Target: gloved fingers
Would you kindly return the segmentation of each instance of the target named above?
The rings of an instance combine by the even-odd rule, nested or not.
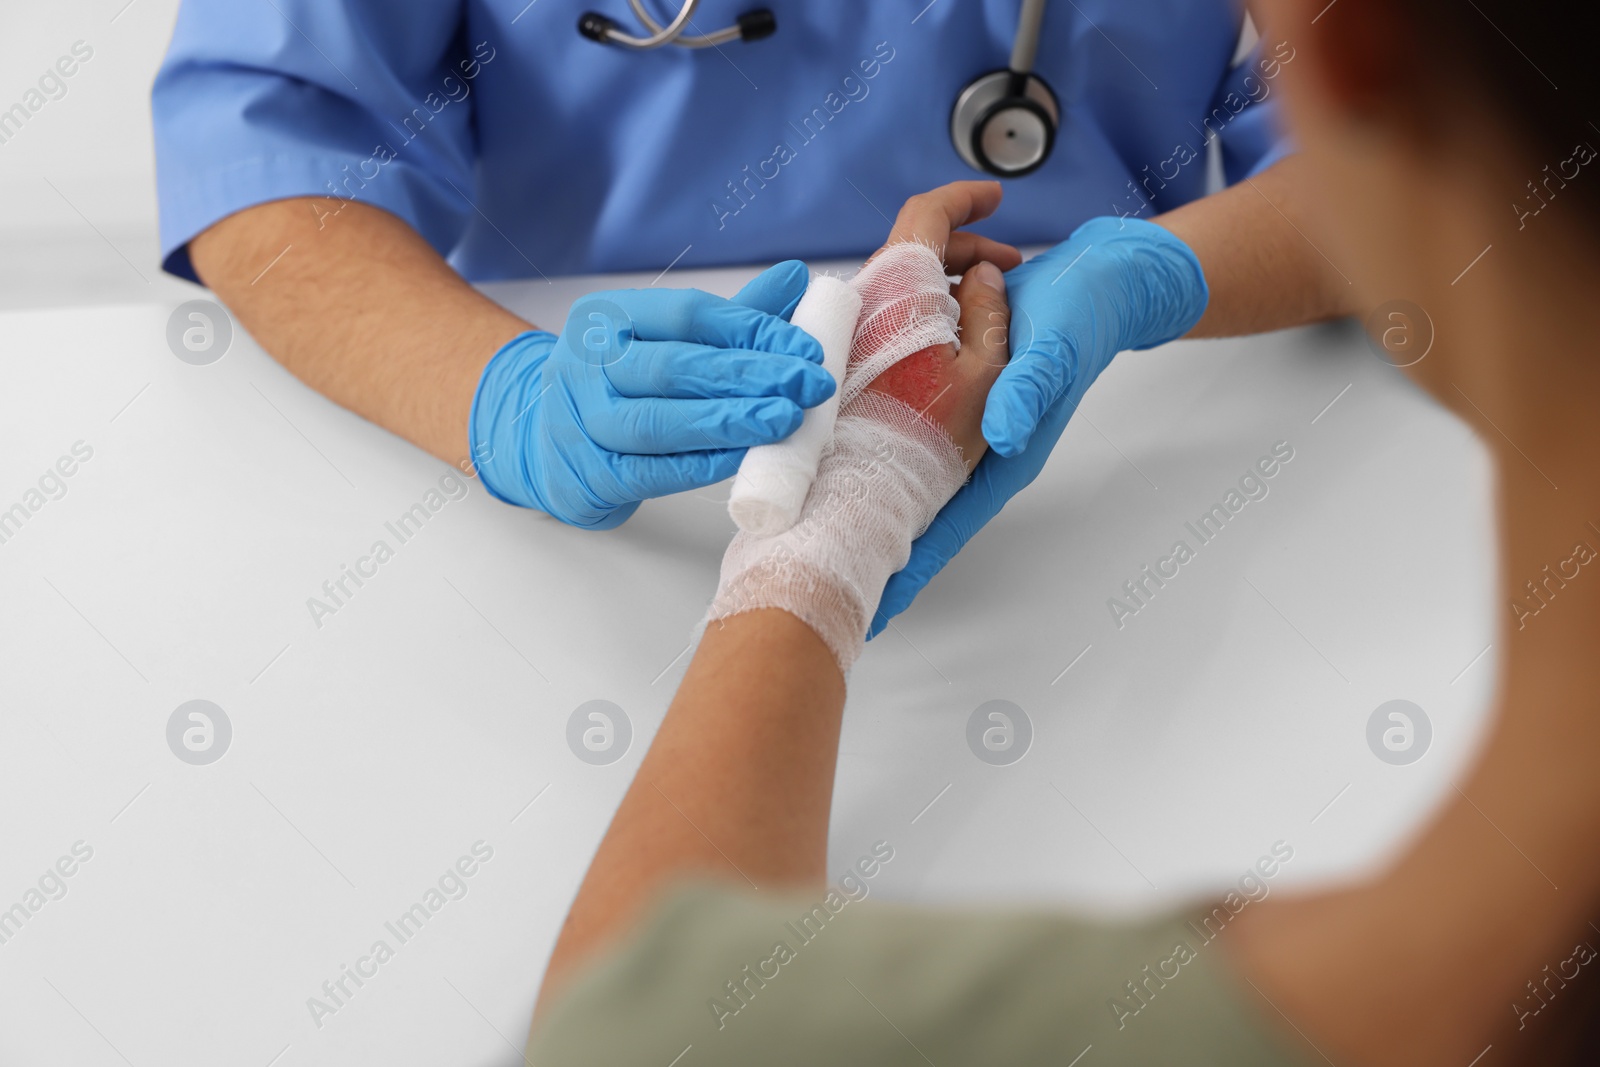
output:
[[[982,457],[969,481],[946,503],[925,532],[913,543],[907,565],[889,579],[868,635],[878,634],[894,616],[905,610],[922,589],[1002,508],[1016,494],[1032,482],[1042,468],[1044,456],[1002,457],[991,452]],[[1058,436],[1067,419],[1053,412],[1043,429],[1047,433],[1053,431]],[[1037,442],[1046,455],[1054,440]]]
[[[1071,240],[1056,245],[1007,270],[1007,284],[1014,294],[1038,287],[1039,292],[1060,293],[1063,300],[1070,284],[1085,274],[1094,273],[1092,268],[1100,265],[1105,250],[1088,243]]]
[[[808,287],[810,272],[805,263],[799,260],[789,260],[778,263],[762,272],[749,282],[730,300],[734,303],[788,320]]]
[[[570,525],[593,530],[609,530],[621,525],[638,509],[640,502],[636,500],[614,508],[585,508],[582,512],[555,516]]]
[[[610,452],[654,456],[752,446],[781,440],[800,426],[804,412],[799,406],[783,398],[733,399],[700,399],[626,398],[613,401],[597,413],[584,415],[584,427],[593,442]]]
[[[913,544],[908,564],[889,578],[868,630],[868,640],[874,638],[886,628],[891,620],[908,608],[916,596],[942,568],[948,557],[941,558],[931,547],[924,548],[921,538]]]
[[[1076,356],[1070,343],[1049,333],[1036,337],[1002,369],[988,397],[982,422],[982,432],[989,445],[1002,457],[1016,456],[1026,448],[1042,418],[1066,392],[1073,379]]]
[[[640,499],[652,498],[706,487],[733,477],[746,453],[744,448],[691,452],[668,456],[616,455],[610,457],[612,471],[623,491]]]
[[[999,205],[1002,195],[1001,185],[996,181],[969,180],[950,183],[927,192],[910,197],[900,209],[884,246],[903,241],[918,241],[933,246],[943,257],[954,229],[987,218]]]
[[[614,340],[602,351],[623,355],[631,345],[640,341],[677,341],[719,348],[741,349],[801,357],[820,364],[823,358],[820,344],[806,332],[774,315],[696,289],[664,290],[608,290],[581,299],[571,310],[563,337],[581,336],[583,349],[597,349],[591,342],[607,331]],[[615,358],[606,358],[606,365],[619,361]]]
[[[944,507],[927,530],[913,543],[907,565],[891,576],[886,585],[868,632],[869,639],[885,629],[889,620],[904,611],[927,584],[961,549],[970,537],[993,513],[971,514],[979,501],[968,492],[973,488],[969,482]]]
[[[585,529],[611,529],[621,524],[637,509],[639,498],[622,492],[604,459],[610,454],[596,447],[581,424],[572,418],[561,417],[540,426],[542,440],[530,442],[530,454],[515,465],[526,470],[540,490],[530,504],[569,525]]]
[[[963,275],[978,263],[986,261],[994,264],[1003,272],[1021,265],[1022,255],[1015,247],[969,231],[958,231],[951,234],[943,256],[948,274]]]
[[[678,399],[745,397],[782,397],[805,408],[814,406],[833,394],[837,387],[831,375],[819,365],[799,356],[780,355],[673,342],[635,342],[623,357],[603,369],[614,391],[628,398],[663,397]]]

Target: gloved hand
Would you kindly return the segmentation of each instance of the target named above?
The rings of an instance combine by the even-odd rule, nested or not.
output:
[[[988,395],[982,428],[990,449],[967,482],[913,546],[908,564],[888,581],[870,634],[878,634],[1004,504],[1036,477],[1087,389],[1119,351],[1154,347],[1183,335],[1199,320],[1208,303],[1209,293],[1198,259],[1183,241],[1161,226],[1141,220],[1099,217],[1082,224],[1066,241],[1005,274],[1011,309],[1012,357]]]
[[[733,476],[747,447],[779,440],[800,426],[804,411],[834,393],[834,381],[821,366],[821,345],[786,321],[806,289],[810,272],[800,261],[786,261],[762,273],[731,300],[694,290],[621,290],[593,293],[574,304],[560,337],[539,329],[510,340],[487,364],[468,419],[472,459],[487,490],[498,499],[545,512],[572,525],[605,530],[623,523],[644,499],[706,486]]]

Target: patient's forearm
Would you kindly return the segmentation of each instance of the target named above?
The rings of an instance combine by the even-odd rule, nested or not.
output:
[[[190,255],[197,273],[271,355],[312,388],[449,463],[468,459],[467,422],[477,383],[490,356],[530,325],[475,291],[408,224],[380,209],[351,201],[331,213],[327,198],[297,198],[256,205],[218,222],[190,242]]]
[[[659,730],[590,867],[560,935],[541,990],[540,1011],[573,968],[622,931],[654,892],[673,880],[689,876],[717,878],[757,889],[821,884],[824,879],[828,825],[845,685],[834,656],[813,630],[785,611],[759,610],[711,623]]]
[[[1353,286],[1308,238],[1307,214],[1316,209],[1308,190],[1307,162],[1293,155],[1248,180],[1154,218],[1189,245],[1200,261],[1211,293],[1206,311],[1188,337],[1222,337],[1281,329],[1357,312]]]
[[[1012,266],[1020,259],[1016,251],[953,229],[989,215],[1000,201],[998,184],[966,181],[909,200],[896,222],[897,234],[944,252],[944,269],[966,274],[955,292],[965,345],[945,344],[910,378],[879,380],[839,417],[830,456],[821,466],[796,529],[810,531],[800,543],[779,535],[751,553],[741,552],[742,533],[730,548],[712,617],[683,682],[580,887],[547,968],[536,1019],[576,968],[626,928],[648,898],[670,881],[692,876],[717,878],[760,890],[821,885],[824,880],[829,816],[845,691],[841,664],[854,654],[819,635],[849,629],[856,652],[886,575],[842,565],[891,551],[882,541],[895,541],[902,561],[916,532],[955,491],[966,471],[956,444],[966,445],[972,463],[982,454],[981,420],[985,398],[1005,359],[1007,310],[999,268],[978,269],[978,257],[991,255]],[[934,399],[906,408],[910,387],[931,385]],[[886,404],[911,418],[880,422]],[[941,432],[938,463],[925,436]],[[768,584],[788,591],[776,601],[765,598]],[[892,531],[885,515],[896,515],[907,527]],[[838,558],[815,558],[824,541]],[[942,472],[951,484],[933,485]]]

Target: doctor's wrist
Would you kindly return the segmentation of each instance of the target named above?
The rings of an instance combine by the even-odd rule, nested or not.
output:
[[[1211,295],[1200,261],[1189,245],[1169,229],[1157,223],[1139,219],[1102,215],[1080,225],[1066,243],[1084,256],[1083,266],[1111,272],[1118,291],[1126,296],[1122,301],[1117,351],[1153,348],[1187,334],[1204,314]]]
[[[468,423],[469,455],[483,486],[490,495],[502,502],[549,512],[549,506],[539,495],[528,472],[526,443],[533,421],[531,413],[544,388],[542,372],[559,338],[546,330],[533,329],[523,332],[504,344],[484,367],[471,406]]]

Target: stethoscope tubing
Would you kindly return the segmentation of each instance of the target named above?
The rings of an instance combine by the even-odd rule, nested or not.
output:
[[[668,44],[673,44],[687,48],[699,48],[712,47],[739,39],[741,35],[740,26],[734,25],[708,34],[685,36],[682,31],[687,27],[688,18],[700,0],[685,0],[684,8],[689,14],[682,11],[666,28],[659,25],[645,8],[641,0],[628,0],[630,6],[638,19],[652,33],[650,38],[627,38],[633,42],[656,41],[655,44],[636,43],[628,46],[638,49],[658,47]],[[620,43],[628,36],[613,30],[608,39]],[[678,27],[677,32],[672,32],[673,25]]]
[[[1031,73],[1036,60],[1041,34],[1042,20],[1047,0],[1023,0],[1018,29],[1014,42],[1009,64],[1011,70],[1019,75]]]
[[[1058,120],[1058,106],[1048,85],[1032,73],[1038,54],[1047,0],[1021,0],[1018,25],[1006,70],[981,75],[961,91],[951,112],[951,134],[959,154],[977,169],[1007,177],[1020,177],[1038,168],[1050,154]],[[711,47],[744,37],[751,40],[771,34],[776,27],[770,12],[765,9],[741,17],[737,24],[706,34],[684,36],[700,0],[683,0],[676,15],[665,25],[658,23],[640,0],[627,0],[641,25],[650,31],[647,37],[624,33],[613,20],[594,13],[586,13],[579,26],[582,35],[638,52],[673,45],[689,48]],[[1037,158],[1010,166],[990,159],[979,138],[987,137],[989,125],[1001,115],[1025,111],[1042,130],[1043,142]],[[1010,126],[1001,128],[1007,140],[1019,136],[1015,117]],[[1033,131],[1023,128],[1020,144],[1026,146]],[[754,14],[765,17],[763,22],[745,25]]]

